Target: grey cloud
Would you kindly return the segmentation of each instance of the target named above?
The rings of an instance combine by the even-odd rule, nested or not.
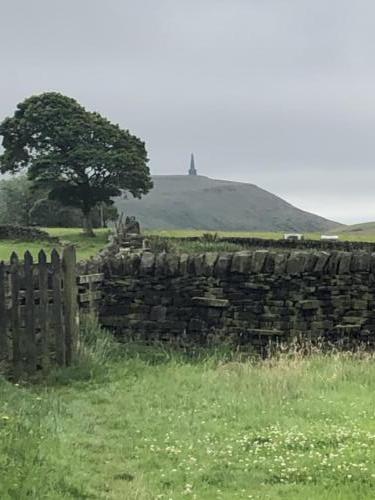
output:
[[[375,127],[375,67],[373,61],[375,38],[373,27],[375,5],[372,0],[262,0],[106,0],[66,0],[62,2],[13,0],[2,5],[0,24],[1,70],[0,81],[0,119],[13,111],[16,103],[31,94],[49,90],[58,90],[76,98],[90,109],[95,109],[144,138],[148,146],[152,171],[157,174],[186,173],[190,151],[195,151],[199,172],[209,176],[255,183],[286,198],[304,208],[338,220],[350,222],[375,219],[375,205],[372,201],[372,187],[375,183],[373,131]]]

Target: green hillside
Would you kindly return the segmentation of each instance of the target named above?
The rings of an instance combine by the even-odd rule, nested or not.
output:
[[[364,223],[356,224],[352,225],[344,226],[330,230],[330,233],[339,235],[340,239],[344,240],[367,241],[375,241],[375,222],[368,222]]]
[[[154,188],[147,196],[140,200],[117,198],[116,202],[118,209],[129,215],[135,215],[140,221],[143,228],[156,229],[190,229],[248,231],[324,231],[337,226],[334,222],[296,208],[282,199],[252,184],[211,179],[203,176],[153,176]]]

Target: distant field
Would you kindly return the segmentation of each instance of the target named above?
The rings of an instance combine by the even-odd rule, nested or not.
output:
[[[253,238],[276,239],[282,239],[284,234],[285,233],[279,232],[269,232],[225,231],[217,231],[197,230],[194,229],[190,230],[146,230],[145,233],[151,235],[156,235],[166,237],[184,238],[185,237],[199,237],[206,233],[212,234],[216,234],[220,237],[234,237]],[[304,233],[306,237],[314,239],[319,239],[320,234],[316,233]]]
[[[206,233],[216,234],[220,237],[233,237],[275,239],[283,239],[284,233],[282,232],[259,232],[233,231],[217,231],[195,230],[151,230],[145,231],[146,234],[153,235],[157,235],[165,237],[178,238],[201,236]],[[324,234],[334,234],[339,236],[339,240],[344,241],[375,242],[375,223],[369,223],[368,229],[365,224],[363,229],[357,229],[357,226],[348,226],[347,228],[333,231],[329,231]],[[318,233],[303,233],[305,238],[306,239],[319,240],[322,233]]]
[[[77,256],[79,260],[84,260],[96,255],[107,243],[109,229],[96,229],[96,238],[90,238],[84,235],[80,228],[44,228],[50,235],[59,237],[62,243],[67,242],[75,244],[77,248]],[[193,230],[146,230],[144,235],[159,236],[166,238],[176,238],[199,237],[206,233],[215,234],[223,238],[227,237],[246,238],[283,239],[283,232],[256,232],[234,231],[208,231],[191,229]],[[55,245],[44,241],[24,242],[5,240],[0,240],[0,260],[8,261],[11,253],[15,251],[20,255],[29,250],[35,258],[42,247],[49,253]],[[356,226],[349,226],[330,233],[339,235],[339,240],[344,241],[375,242],[375,223],[370,223]],[[181,242],[177,245],[172,242],[175,246],[175,250],[189,253],[209,251],[235,251],[241,249],[240,245],[223,242]],[[303,233],[306,239],[320,240],[321,233]]]
[[[108,239],[109,229],[99,229],[95,230],[96,238],[90,238],[82,234],[81,228],[44,228],[50,235],[59,237],[62,243],[67,242],[77,245],[77,259],[84,260],[96,255],[105,245]],[[35,258],[41,248],[49,252],[56,246],[46,241],[23,242],[8,240],[0,240],[0,260],[8,261],[11,253],[14,251],[20,256],[28,249]],[[57,251],[61,248],[57,245]]]

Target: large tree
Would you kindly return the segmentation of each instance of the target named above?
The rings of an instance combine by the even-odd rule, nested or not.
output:
[[[34,184],[48,190],[48,195],[51,200],[56,200],[65,205],[81,208],[84,218],[84,230],[92,236],[91,211],[101,203],[110,204],[112,197],[119,196],[123,190],[139,198],[152,188],[147,155],[144,143],[138,138],[94,112],[88,112],[75,100],[57,93],[52,92],[30,97],[18,105],[14,115],[5,119],[0,125],[0,133],[3,137],[4,152],[0,157],[0,171],[14,173],[26,170],[28,177]]]

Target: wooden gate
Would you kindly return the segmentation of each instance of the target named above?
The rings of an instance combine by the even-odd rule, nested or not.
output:
[[[11,362],[15,379],[25,374],[32,374],[39,368],[46,369],[52,365],[66,366],[71,364],[76,350],[79,324],[77,293],[76,258],[74,246],[64,247],[61,258],[56,250],[52,250],[50,262],[47,261],[47,255],[42,249],[39,253],[38,261],[34,263],[32,255],[26,251],[22,263],[16,253],[11,254],[10,264],[0,263],[0,362]]]

